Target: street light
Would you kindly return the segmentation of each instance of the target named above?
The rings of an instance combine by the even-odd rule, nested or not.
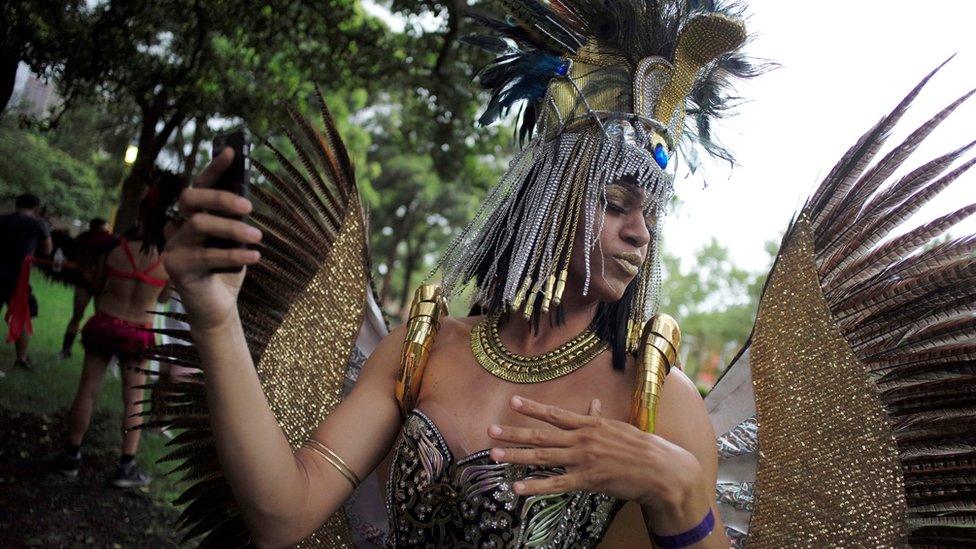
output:
[[[129,145],[126,150],[124,156],[124,162],[126,166],[132,166],[136,160],[138,153],[138,147],[135,145]]]

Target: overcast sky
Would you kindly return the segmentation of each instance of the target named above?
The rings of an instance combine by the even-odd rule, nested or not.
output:
[[[973,24],[976,19],[976,2],[959,0],[924,3],[876,0],[799,2],[776,0],[752,0],[749,4],[752,16],[748,27],[758,35],[749,50],[752,54],[777,61],[782,67],[740,88],[740,94],[751,100],[720,129],[719,137],[737,155],[740,165],[731,170],[720,166],[707,166],[708,187],[703,189],[701,177],[676,181],[677,192],[684,204],[669,217],[664,234],[668,251],[685,257],[713,237],[730,249],[738,265],[752,269],[765,269],[768,259],[762,246],[766,240],[779,239],[790,218],[806,196],[859,136],[888,111],[929,71],[954,52],[960,53],[931,81],[896,130],[888,144],[898,144],[915,126],[976,85],[976,41]],[[976,97],[931,135],[906,164],[910,168],[976,138]],[[960,178],[940,199],[916,216],[930,218],[976,201],[976,170]],[[976,232],[976,219],[971,219],[951,231],[956,235]]]

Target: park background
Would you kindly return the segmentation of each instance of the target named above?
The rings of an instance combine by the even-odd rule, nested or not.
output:
[[[322,87],[356,164],[360,187],[369,209],[374,282],[385,314],[396,324],[415,287],[427,278],[442,249],[465,224],[514,151],[511,121],[486,128],[475,124],[485,98],[471,78],[489,58],[458,40],[475,29],[461,18],[464,0],[358,0],[247,2],[184,0],[140,2],[73,0],[58,3],[22,2],[0,8],[6,34],[0,41],[0,210],[7,211],[16,195],[29,190],[42,198],[52,223],[78,231],[90,217],[114,218],[116,229],[130,227],[146,171],[153,165],[190,176],[208,161],[212,136],[239,123],[274,141],[280,138],[287,105],[306,112],[314,82]],[[665,226],[663,310],[676,315],[684,333],[683,365],[705,392],[747,337],[760,289],[784,228],[809,191],[862,132],[889,110],[922,76],[951,54],[960,52],[925,91],[894,139],[976,84],[976,57],[968,25],[976,16],[976,4],[962,0],[944,0],[921,15],[909,1],[827,1],[810,4],[756,0],[749,3],[749,25],[757,34],[747,51],[780,67],[736,90],[744,98],[734,117],[718,126],[718,138],[737,156],[737,166],[707,161],[694,173],[678,172],[677,199]],[[0,483],[22,482],[22,462],[57,445],[60,415],[70,402],[81,359],[55,359],[70,308],[70,290],[55,284],[37,282],[41,311],[32,348],[33,372],[10,371],[0,382],[0,425],[6,442],[0,450]],[[59,523],[57,543],[117,543],[90,537],[100,518],[55,489],[0,505],[0,525],[18,525],[0,545],[49,545],[47,528],[22,531],[35,517],[15,517],[10,508],[71,509]],[[976,105],[965,105],[918,152],[918,162],[972,140]],[[95,425],[107,462],[117,437],[118,382],[109,377]],[[918,216],[928,217],[974,201],[973,178],[964,178]],[[128,518],[153,540],[170,543],[165,505]],[[151,466],[166,440],[147,436],[139,458],[158,475],[167,467]],[[149,503],[172,501],[176,488],[163,480],[143,494]],[[8,345],[0,351],[0,368],[7,371],[14,355]],[[976,232],[972,219],[953,229],[951,236]]]

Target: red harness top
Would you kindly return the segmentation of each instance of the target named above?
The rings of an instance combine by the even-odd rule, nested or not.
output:
[[[136,279],[148,285],[156,287],[162,287],[166,285],[166,281],[149,275],[149,273],[157,267],[161,262],[161,257],[144,270],[140,271],[137,266],[135,259],[129,247],[128,241],[124,237],[120,239],[121,244],[132,269],[131,271],[121,271],[108,266],[107,271],[108,276],[113,276],[119,278]]]

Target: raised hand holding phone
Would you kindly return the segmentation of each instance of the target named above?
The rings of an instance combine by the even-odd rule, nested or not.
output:
[[[234,165],[237,155],[233,147],[224,147],[194,179],[193,186],[181,192],[179,203],[179,211],[184,220],[167,242],[164,264],[191,317],[193,329],[210,330],[232,321],[236,322],[236,300],[244,275],[241,267],[258,263],[260,252],[243,247],[259,243],[262,232],[241,220],[253,209],[250,201],[234,192],[215,188],[222,176]],[[233,246],[221,248],[208,245],[216,239],[231,241]]]
[[[214,138],[212,148],[212,157],[217,158],[225,148],[233,149],[234,155],[231,163],[217,178],[209,187],[213,189],[230,192],[247,199],[250,193],[249,166],[250,143],[246,131],[242,127],[227,133],[219,134]],[[208,237],[204,246],[224,249],[247,246],[246,244],[227,238]],[[230,272],[239,272],[242,267],[220,267],[212,269],[213,273]],[[244,216],[234,216],[218,211],[213,211],[214,215],[242,220]]]

